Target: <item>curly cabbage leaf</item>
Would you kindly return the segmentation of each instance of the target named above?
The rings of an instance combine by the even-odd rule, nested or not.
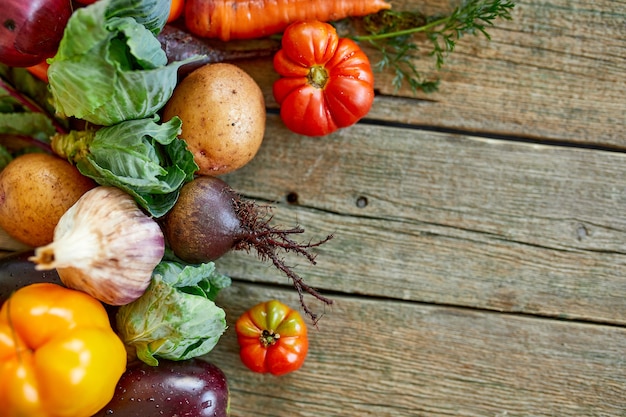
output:
[[[99,184],[114,186],[122,189],[134,197],[138,204],[155,217],[161,217],[172,208],[178,197],[180,189],[185,182],[191,181],[198,168],[185,142],[177,137],[181,130],[181,121],[177,116],[165,123],[159,124],[157,115],[147,119],[130,120],[96,130],[72,131],[67,134],[56,134],[52,140],[52,148],[60,155],[66,158],[75,165],[82,174],[91,178]]]
[[[63,38],[56,55],[48,60],[50,66],[48,70],[49,83],[54,106],[60,115],[77,117],[97,125],[109,126],[125,120],[146,118],[161,109],[170,97],[177,83],[179,67],[203,57],[199,56],[167,64],[167,57],[156,36],[164,24],[163,14],[169,11],[169,0],[136,1],[124,0],[101,0],[86,7],[77,9],[68,21]]]
[[[226,329],[225,313],[207,294],[213,294],[230,284],[230,279],[215,272],[214,263],[195,265],[181,265],[163,261],[156,268],[150,285],[144,294],[137,300],[120,308],[116,316],[116,323],[119,335],[129,351],[146,363],[153,366],[158,365],[158,359],[183,360],[203,355],[213,349]],[[198,292],[194,288],[203,290]]]

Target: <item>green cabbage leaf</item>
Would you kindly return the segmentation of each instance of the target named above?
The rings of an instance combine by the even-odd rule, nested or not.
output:
[[[198,55],[182,61],[167,63],[167,57],[156,36],[165,24],[169,10],[169,0],[100,0],[88,6],[77,9],[70,17],[56,55],[48,60],[50,66],[48,71],[49,83],[54,107],[60,115],[76,117],[97,125],[109,126],[125,120],[147,118],[163,107],[171,95],[178,81],[178,69],[183,65],[202,58]]]
[[[158,359],[183,360],[201,356],[211,351],[227,328],[224,310],[214,303],[218,291],[229,286],[231,279],[216,272],[214,263],[188,265],[164,260],[155,268],[150,286],[139,299],[120,308],[116,315],[116,323],[119,335],[130,353],[149,365],[158,366]]]
[[[118,187],[133,196],[137,203],[156,218],[163,216],[172,208],[178,198],[180,189],[186,182],[191,181],[198,168],[185,142],[177,137],[180,133],[182,124],[179,118],[175,117],[162,124],[158,124],[158,116],[154,115],[150,118],[125,121],[95,130],[71,131],[67,134],[57,134],[52,139],[52,146],[56,153],[66,158],[77,167],[82,174],[91,178],[99,184]]]

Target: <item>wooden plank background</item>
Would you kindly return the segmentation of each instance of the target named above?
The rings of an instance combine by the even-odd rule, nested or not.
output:
[[[276,123],[270,123],[264,149],[249,166],[227,178],[228,183],[245,195],[274,203],[276,218],[284,224],[299,222],[308,230],[306,238],[314,239],[333,233],[336,238],[318,249],[318,266],[306,270],[311,284],[337,291],[410,300],[625,324],[626,316],[626,282],[623,276],[626,259],[626,218],[617,215],[626,205],[624,186],[626,154],[501,141],[416,130],[358,125],[326,139],[298,138]],[[221,262],[230,274],[283,284],[283,277],[246,254],[236,254]],[[284,204],[290,192],[298,195],[298,204]],[[360,198],[368,199],[366,208],[357,206]]]
[[[243,195],[274,206],[275,219],[285,225],[300,224],[306,229],[305,239],[316,239],[332,232],[336,238],[319,248],[316,267],[288,257],[306,280],[336,301],[312,333],[312,350],[303,370],[282,378],[247,373],[239,362],[232,328],[209,358],[220,364],[229,374],[233,391],[233,414],[242,416],[625,416],[626,256],[624,127],[626,122],[626,11],[624,1],[562,1],[517,1],[511,22],[498,21],[490,42],[479,37],[463,38],[441,72],[441,90],[429,95],[393,90],[390,74],[376,74],[378,95],[372,110],[364,122],[325,138],[313,139],[292,134],[280,124],[270,86],[276,78],[268,59],[239,63],[262,85],[270,113],[264,145],[252,164],[224,178]],[[219,267],[237,280],[234,287],[224,292],[221,299],[232,321],[251,304],[274,297],[297,304],[297,297],[284,276],[247,254],[237,253],[220,260]],[[450,2],[424,1],[418,7],[429,14],[450,9]],[[427,72],[431,65],[426,44],[416,63]],[[415,8],[415,1],[393,1],[395,10]]]
[[[337,304],[320,325],[320,330],[311,332],[310,355],[300,371],[277,378],[248,372],[235,358],[238,354],[233,322],[216,349],[206,357],[220,364],[230,378],[233,416],[382,416],[386,417],[435,416],[624,416],[624,352],[626,348],[626,335],[622,327],[550,320],[520,315],[505,315],[467,309],[342,295],[336,298]],[[231,321],[258,300],[277,297],[295,306],[298,299],[293,292],[260,285],[237,284],[222,294],[221,300]]]
[[[326,312],[317,329],[311,328],[311,349],[302,370],[279,378],[248,372],[239,361],[233,325],[238,315],[257,302],[276,297],[297,308],[297,295],[284,275],[247,253],[231,253],[218,262],[218,268],[235,279],[232,287],[221,292],[219,303],[226,309],[230,328],[208,358],[227,372],[232,394],[233,417],[366,416],[599,416],[626,416],[626,152],[626,1],[517,0],[512,21],[497,21],[490,41],[475,36],[462,39],[442,70],[440,92],[428,95],[391,87],[391,73],[376,73],[377,99],[368,117],[359,124],[323,138],[307,138],[290,133],[280,122],[270,88],[276,77],[269,59],[237,63],[255,78],[264,91],[269,113],[265,140],[257,157],[246,167],[223,178],[243,195],[274,207],[275,222],[288,226],[300,223],[306,230],[302,240],[318,239],[332,233],[335,238],[318,248],[315,267],[298,258],[286,257],[304,279],[336,302],[327,309],[307,297],[314,309]],[[451,10],[454,0],[392,0],[394,10],[419,9],[428,14]],[[435,77],[426,42],[416,64]],[[373,62],[378,56],[368,49]]]
[[[461,40],[440,72],[433,71],[433,61],[428,57],[429,45],[425,41],[415,64],[427,74],[441,78],[441,89],[435,94],[418,94],[417,98],[406,88],[396,92],[391,83],[392,73],[377,73],[376,86],[381,95],[367,118],[374,120],[405,123],[421,127],[450,129],[491,135],[502,135],[544,141],[568,142],[588,146],[624,147],[623,127],[626,123],[624,108],[624,87],[626,76],[626,2],[622,0],[603,0],[591,2],[580,0],[516,0],[511,21],[498,20],[495,27],[488,30],[492,39],[488,41],[482,37],[467,36]],[[458,0],[426,0],[418,2],[407,0],[392,0],[394,10],[419,10],[428,15],[449,11]],[[266,100],[271,107],[275,106],[269,86],[276,77],[268,60],[259,60],[244,67],[266,87]],[[371,55],[372,63],[377,62],[377,56]]]

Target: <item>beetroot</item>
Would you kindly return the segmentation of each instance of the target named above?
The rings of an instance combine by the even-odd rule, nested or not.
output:
[[[261,45],[257,45],[250,49],[245,49],[229,47],[226,43],[220,42],[205,38],[201,38],[189,33],[185,29],[172,24],[167,24],[157,36],[167,57],[169,62],[183,61],[197,55],[201,55],[205,58],[185,65],[179,70],[179,75],[184,76],[203,65],[210,63],[225,62],[256,58],[269,57],[273,55],[279,48],[279,44],[274,42]]]
[[[168,244],[176,256],[189,263],[212,262],[231,250],[255,250],[260,259],[272,261],[273,265],[290,278],[299,294],[302,307],[307,315],[315,322],[318,318],[305,303],[303,297],[305,292],[328,304],[332,304],[332,300],[328,299],[306,284],[278,255],[278,251],[291,252],[301,255],[311,263],[315,265],[315,257],[307,250],[322,244],[331,239],[332,234],[318,242],[302,244],[292,240],[291,235],[305,232],[301,227],[286,229],[277,228],[269,224],[272,218],[269,214],[270,208],[266,206],[261,207],[252,201],[242,198],[225,182],[217,177],[200,176],[182,186],[178,201],[162,221],[162,227]]]

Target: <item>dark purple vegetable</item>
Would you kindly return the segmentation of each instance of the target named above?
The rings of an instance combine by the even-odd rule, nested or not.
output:
[[[24,67],[35,65],[54,55],[56,52],[68,20],[72,12],[72,5],[70,0],[4,0],[2,4],[2,15],[0,23],[0,62],[9,66]]]
[[[217,177],[207,176],[199,176],[183,186],[177,202],[167,215],[163,218],[162,227],[168,243],[174,254],[186,262],[195,263],[214,261],[231,250],[255,250],[261,260],[268,260],[291,279],[300,297],[301,304],[306,314],[315,322],[317,317],[304,302],[303,293],[308,293],[327,304],[332,304],[332,300],[328,299],[306,284],[278,255],[278,251],[291,252],[301,255],[311,263],[315,265],[315,257],[307,250],[322,244],[331,239],[332,234],[319,242],[302,244],[291,239],[291,235],[305,232],[303,228],[281,229],[270,225],[269,207],[261,207],[253,202],[242,198],[225,182]]]
[[[9,255],[9,256],[0,258],[0,305],[15,291],[20,288],[33,283],[42,282],[48,282],[61,284],[60,278],[55,270],[51,271],[39,271],[35,270],[35,264],[28,260],[28,257],[33,255],[33,251],[27,251]]]
[[[279,49],[280,43],[269,40],[262,43],[251,44],[244,49],[240,48],[238,49],[227,43],[204,38],[200,38],[189,33],[185,30],[174,25],[168,23],[158,35],[158,38],[167,57],[169,62],[182,61],[197,55],[206,55],[206,57],[202,60],[191,63],[181,67],[180,72],[184,75],[205,64],[255,58],[270,57]]]
[[[141,363],[130,365],[119,381],[113,398],[110,403],[97,413],[94,417],[145,417],[160,416],[227,417],[230,412],[229,407],[230,395],[226,377],[222,371],[215,365],[200,359],[192,359],[178,362],[174,361],[160,360],[158,366],[154,367]]]

